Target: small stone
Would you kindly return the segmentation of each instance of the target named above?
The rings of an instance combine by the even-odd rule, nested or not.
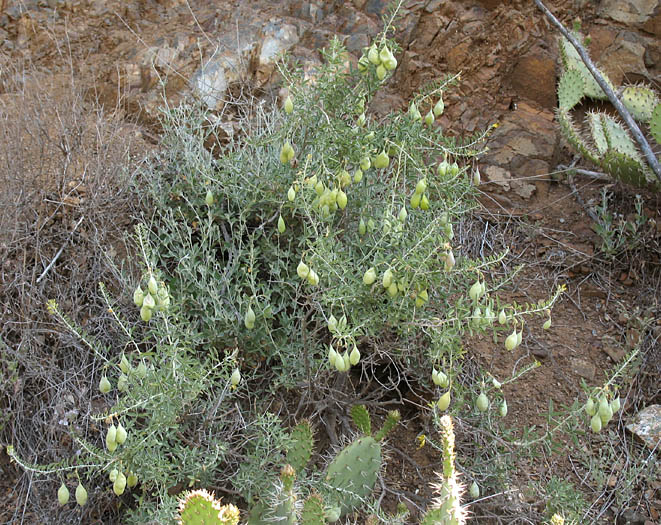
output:
[[[643,441],[647,447],[653,450],[658,448],[661,443],[661,405],[650,405],[639,412],[635,415],[632,422],[625,427]]]
[[[596,372],[596,368],[594,364],[588,361],[581,359],[577,358],[573,358],[571,361],[571,366],[573,371],[581,377],[587,380],[591,381],[595,378]]]

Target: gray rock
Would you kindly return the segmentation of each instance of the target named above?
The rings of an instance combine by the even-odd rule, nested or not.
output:
[[[275,68],[275,63],[282,53],[288,50],[300,40],[296,26],[279,21],[272,21],[265,26],[262,32],[262,40],[255,49],[253,57],[253,71],[254,77],[258,85],[262,86],[268,81]]]
[[[230,83],[238,79],[240,75],[241,61],[235,56],[231,54],[214,59],[208,62],[193,75],[190,82],[193,92],[211,109],[218,109],[222,108],[224,95]]]
[[[619,85],[625,80],[633,75],[645,78],[649,76],[644,60],[645,52],[645,46],[643,40],[635,33],[628,31],[620,31],[615,40],[603,53],[600,58],[601,66],[614,84]]]
[[[658,0],[605,0],[602,4],[600,12],[601,16],[607,17],[611,19],[628,25],[645,23],[653,14],[658,4]]]
[[[634,417],[633,421],[625,427],[643,441],[647,447],[654,450],[658,450],[661,445],[661,405],[651,405],[639,411]]]
[[[349,36],[345,42],[346,47],[348,51],[352,52],[360,56],[363,48],[369,45],[370,40],[367,34],[363,33],[357,33]]]

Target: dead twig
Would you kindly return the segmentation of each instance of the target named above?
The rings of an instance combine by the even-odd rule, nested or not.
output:
[[[46,275],[58,259],[66,246],[71,239],[73,235],[78,227],[84,219],[82,215],[70,233],[68,238],[60,248],[54,257],[38,278],[37,277],[36,283],[39,283]]]

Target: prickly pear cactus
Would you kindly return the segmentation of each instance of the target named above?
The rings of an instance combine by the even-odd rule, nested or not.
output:
[[[567,71],[572,70],[580,74],[584,82],[583,92],[585,96],[599,100],[608,100],[607,96],[596,81],[580,57],[578,53],[571,43],[563,37],[560,37],[559,42],[560,57],[562,62],[563,70]],[[614,89],[614,86],[603,71],[599,70],[602,76],[610,87]],[[574,33],[579,41],[583,41],[584,37],[579,33]]]
[[[282,468],[280,476],[281,480],[281,485],[276,488],[267,501],[259,501],[251,510],[248,521],[248,525],[263,525],[277,523],[284,525],[295,525],[297,522],[296,504],[297,498],[294,488],[294,482],[296,474],[291,465],[286,465]]]
[[[354,441],[339,453],[329,466],[325,478],[326,483],[330,491],[329,498],[337,503],[340,509],[340,517],[345,515],[365,502],[371,494],[381,467],[382,457],[380,444],[371,436],[365,436]]]
[[[339,509],[339,518],[350,512],[365,502],[372,492],[382,464],[382,450],[380,442],[397,423],[400,418],[399,412],[393,410],[387,416],[383,426],[374,437],[368,435],[357,439],[342,450],[328,467],[325,479],[326,485],[329,490],[328,499],[335,504],[330,506]],[[365,430],[370,430],[371,424],[367,410],[363,407],[353,407],[352,414],[358,426]]]
[[[650,123],[650,129],[653,136],[658,144],[661,144],[661,104],[657,104],[653,111]]]
[[[579,103],[583,96],[585,91],[584,80],[580,72],[572,69],[565,71],[560,78],[558,86],[558,100],[559,108],[565,110],[569,110]]]
[[[377,442],[382,441],[385,437],[397,424],[399,422],[400,416],[399,412],[395,410],[388,413],[386,419],[382,428],[376,433],[374,437]]]
[[[628,86],[624,88],[621,96],[622,102],[636,120],[640,122],[649,123],[651,119],[654,108],[658,105],[659,101],[657,94],[650,88],[646,86],[638,85],[636,86]]]
[[[324,503],[322,498],[318,493],[313,493],[305,501],[301,512],[300,525],[322,525],[326,523],[324,508]]]
[[[297,472],[301,472],[309,462],[313,451],[314,443],[313,431],[308,421],[303,421],[294,427],[291,432],[291,436],[293,443],[292,447],[287,451],[286,462]]]
[[[563,36],[559,42],[560,53],[563,69],[558,85],[558,101],[559,105],[556,116],[563,134],[567,140],[584,158],[597,165],[612,176],[626,183],[641,187],[658,186],[658,182],[625,127],[616,119],[609,115],[599,112],[589,112],[586,117],[586,127],[590,133],[584,133],[573,121],[570,112],[584,97],[602,100],[606,99],[605,95],[598,85],[572,45]],[[656,109],[659,105],[659,96],[648,86],[623,86],[621,97],[622,101],[634,118],[640,122],[649,123],[651,132],[657,141],[661,144],[661,110]],[[613,87],[607,77],[602,73],[606,81]]]
[[[179,502],[179,516],[178,521],[179,525],[238,525],[239,521],[239,510],[232,504],[221,505],[220,501],[215,498],[213,494],[203,490],[197,490],[185,493]]]
[[[356,426],[363,434],[367,435],[371,435],[371,420],[368,412],[364,405],[354,405],[351,409],[351,416]]]

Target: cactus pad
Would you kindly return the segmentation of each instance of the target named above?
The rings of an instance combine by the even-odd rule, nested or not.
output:
[[[556,117],[560,125],[562,133],[572,147],[576,149],[581,155],[595,164],[599,164],[599,158],[582,137],[579,131],[573,121],[568,111],[559,107],[556,113]]]
[[[367,436],[356,440],[341,451],[328,467],[325,479],[327,485],[330,490],[330,499],[340,507],[342,517],[365,501],[372,493],[382,462],[381,447],[373,437]]]
[[[300,525],[321,525],[325,524],[323,498],[318,494],[312,494],[305,501],[301,514]]]
[[[368,412],[364,405],[354,405],[351,409],[351,416],[356,426],[363,434],[367,435],[371,435],[371,420]]]
[[[645,86],[628,86],[624,88],[622,95],[622,102],[636,120],[642,122],[650,122],[655,107],[659,102],[657,95],[653,90]]]
[[[291,432],[291,436],[293,443],[287,452],[286,462],[293,467],[296,472],[301,472],[308,463],[311,457],[314,444],[313,433],[308,421],[303,421],[294,427]]]
[[[259,501],[251,510],[248,521],[248,525],[263,525],[276,522],[285,525],[295,525],[297,521],[296,508],[296,496],[293,489],[293,483],[296,475],[294,469],[289,465],[285,465],[281,470],[280,476],[282,484],[277,486],[267,501]]]
[[[600,118],[604,134],[608,144],[609,148],[625,155],[631,158],[640,160],[639,154],[637,148],[626,129],[616,119],[601,113]]]
[[[262,501],[255,504],[251,510],[247,524],[250,525],[264,525],[276,523],[283,525],[294,525],[296,522],[295,501],[280,491],[268,504]]]
[[[653,136],[657,143],[661,145],[661,103],[657,104],[653,111],[652,116],[650,123],[650,129]]]
[[[384,439],[387,434],[395,427],[398,422],[400,418],[400,413],[396,410],[389,412],[386,417],[383,427],[378,431],[374,437],[376,441],[380,441]]]
[[[628,184],[639,187],[645,187],[656,184],[656,180],[651,171],[646,165],[642,164],[639,157],[633,158],[623,153],[613,150],[609,150],[604,156],[601,163],[605,170],[616,178]]]
[[[577,71],[573,69],[569,69],[564,72],[561,77],[558,84],[558,97],[559,107],[566,110],[572,109],[582,98],[585,90],[583,76]]]
[[[580,57],[577,51],[569,41],[565,37],[560,37],[559,42],[560,55],[564,71],[575,70],[580,74],[584,82],[584,95],[594,99],[607,100],[608,98],[594,78]],[[599,70],[600,73],[610,87],[614,89],[613,85],[603,71]],[[579,41],[583,41],[583,36],[575,31],[574,35]]]
[[[239,519],[239,510],[232,504],[223,505],[210,493],[205,490],[197,490],[185,493],[184,497],[179,502],[179,516],[178,523],[181,525],[238,525]]]
[[[425,513],[421,522],[420,521],[421,525],[438,525],[446,523],[445,521],[445,514],[439,509],[432,509]]]
[[[587,114],[586,119],[590,129],[593,141],[599,154],[602,155],[609,149],[609,145],[606,134],[605,135],[602,119],[602,114],[597,112],[591,112]]]
[[[584,83],[584,94],[591,98],[599,100],[608,100],[607,96],[590,72],[585,64],[579,59],[573,59],[573,58],[568,61],[568,66],[567,70],[575,70],[582,76]],[[615,88],[610,80],[603,71],[599,70],[599,72],[609,86],[614,90]]]

